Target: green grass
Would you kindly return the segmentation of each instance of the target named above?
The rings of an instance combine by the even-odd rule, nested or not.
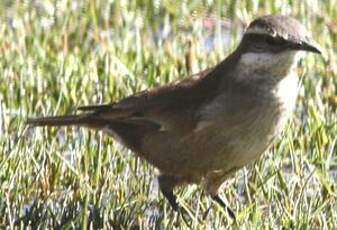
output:
[[[33,228],[85,228],[90,227],[121,228],[196,229],[255,228],[337,229],[337,98],[336,94],[337,78],[337,0],[315,1],[251,1],[247,3],[232,0],[212,1],[180,1],[129,1],[86,1],[0,1],[0,206],[0,228],[5,226],[21,228],[29,225]],[[113,101],[141,90],[171,81],[217,63],[231,52],[240,38],[240,28],[257,16],[273,12],[290,13],[302,21],[312,33],[314,38],[325,51],[325,59],[310,54],[299,64],[299,72],[303,83],[295,112],[284,133],[270,150],[256,163],[241,170],[228,182],[223,192],[238,218],[235,224],[215,203],[206,219],[202,219],[203,214],[212,203],[202,192],[201,186],[188,186],[176,190],[179,200],[189,212],[186,222],[181,216],[174,214],[158,190],[154,169],[144,162],[133,157],[132,153],[101,133],[75,128],[47,129],[43,128],[29,129],[25,126],[25,119],[29,116],[51,115],[75,112],[76,106]],[[214,23],[214,49],[206,49],[203,42],[210,32],[202,27],[202,20],[209,17]],[[229,45],[221,42],[221,23],[228,20],[232,25]],[[194,68],[187,68],[185,57],[190,56]],[[164,39],[152,39],[163,29]]]

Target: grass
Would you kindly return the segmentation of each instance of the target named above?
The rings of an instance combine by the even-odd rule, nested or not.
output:
[[[216,1],[120,1],[46,1],[0,1],[0,160],[0,226],[12,228],[70,228],[163,229],[222,229],[231,228],[254,229],[258,228],[329,229],[337,229],[337,118],[336,114],[337,102],[336,90],[337,82],[337,0],[317,1],[252,1],[248,2],[228,0]],[[303,81],[295,112],[285,131],[272,148],[258,161],[237,173],[227,184],[223,192],[238,219],[236,224],[215,204],[206,218],[202,220],[202,215],[212,203],[202,192],[201,187],[193,186],[177,189],[178,199],[188,211],[187,221],[173,212],[159,192],[154,170],[151,166],[133,157],[132,153],[101,133],[75,128],[47,129],[30,129],[25,126],[25,119],[29,116],[51,115],[75,112],[76,106],[114,101],[143,89],[165,83],[213,65],[228,55],[238,42],[244,26],[256,16],[273,12],[290,13],[300,19],[312,33],[315,39],[325,51],[325,59],[309,54],[300,64],[298,69]],[[230,43],[224,42],[224,32],[229,31]],[[213,26],[205,28],[204,21],[210,21]]]

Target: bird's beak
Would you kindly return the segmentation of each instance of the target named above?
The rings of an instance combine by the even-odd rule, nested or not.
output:
[[[314,45],[311,43],[305,41],[301,41],[301,42],[296,44],[295,49],[300,50],[322,54],[322,52],[320,48],[318,46]]]

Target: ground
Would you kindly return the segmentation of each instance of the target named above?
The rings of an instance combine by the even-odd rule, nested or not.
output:
[[[24,227],[29,225],[33,228],[77,228],[172,229],[218,229],[233,228],[254,229],[258,228],[337,229],[337,118],[336,114],[337,102],[336,90],[337,80],[337,1],[290,1],[256,0],[248,2],[231,0],[213,1],[96,1],[45,0],[41,1],[0,1],[0,8],[0,227]],[[299,65],[298,69],[302,84],[296,108],[285,131],[275,142],[272,148],[253,164],[237,172],[221,191],[238,217],[236,223],[217,205],[204,195],[201,188],[195,185],[177,189],[178,200],[188,212],[184,218],[172,212],[168,204],[158,190],[154,169],[102,133],[77,128],[43,129],[26,128],[25,121],[28,116],[52,115],[74,112],[79,105],[110,102],[144,89],[171,81],[214,65],[227,56],[236,46],[246,25],[257,16],[276,12],[293,15],[303,22],[324,52],[324,58],[309,53]],[[212,205],[210,212],[203,218],[204,213]]]

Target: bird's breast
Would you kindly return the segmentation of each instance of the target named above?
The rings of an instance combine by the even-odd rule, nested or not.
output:
[[[237,161],[242,166],[258,158],[270,145],[276,136],[281,133],[289,117],[290,113],[294,108],[298,90],[298,78],[295,73],[291,73],[276,84],[274,88],[269,92],[271,93],[266,92],[265,95],[261,94],[261,97],[265,97],[261,100],[261,104],[258,103],[256,107],[251,110],[248,114],[251,114],[251,118],[248,118],[246,125],[247,125],[246,133],[238,133],[239,138],[236,140],[234,138],[234,143],[237,141],[234,148],[235,149],[234,154]]]
[[[295,104],[298,88],[297,76],[294,72],[285,77],[271,88],[260,86],[256,93],[243,93],[236,97],[225,94],[215,99],[212,103],[205,107],[204,114],[204,120],[197,125],[196,132],[208,132],[213,129],[212,137],[205,145],[213,145],[212,149],[215,149],[214,145],[219,147],[214,153],[213,168],[219,169],[222,168],[225,170],[234,166],[239,168],[251,162],[259,157],[269,146],[274,138],[282,131]]]

